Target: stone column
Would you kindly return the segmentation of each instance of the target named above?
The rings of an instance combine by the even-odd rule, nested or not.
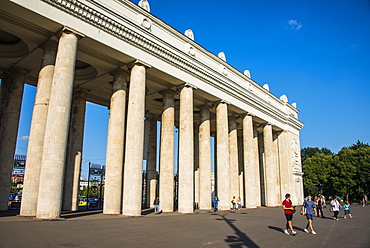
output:
[[[200,180],[199,157],[199,124],[195,123],[194,124],[194,138],[193,136],[194,144],[194,202],[198,204],[198,208],[199,208],[200,194],[201,189],[200,188]]]
[[[265,196],[266,206],[270,207],[274,207],[278,205],[277,202],[277,187],[276,172],[277,174],[274,158],[273,138],[272,133],[272,124],[265,124],[263,128],[264,155],[265,185]]]
[[[153,203],[156,197],[157,189],[156,190],[157,182],[156,159],[157,150],[156,152],[157,143],[157,118],[153,116],[149,116],[148,118],[150,122],[149,141],[148,157],[146,170],[147,172],[146,191],[147,203],[147,207],[152,207],[153,209],[154,205]]]
[[[244,207],[245,206],[245,202],[244,183],[244,166],[243,147],[243,139],[242,132],[238,131],[238,161],[239,169],[238,167],[239,189],[239,195],[241,199],[241,203]]]
[[[194,87],[189,84],[185,84],[182,88],[180,92],[180,112],[179,143],[179,180],[178,193],[179,197],[178,202],[178,209],[179,213],[194,213],[194,145],[193,136],[194,138],[193,123],[193,89]]]
[[[161,122],[160,164],[159,185],[159,193],[160,207],[163,212],[173,212],[174,204],[174,142],[175,138],[174,129],[174,119],[175,115],[174,104],[174,96],[176,92],[172,90],[166,90],[160,93],[163,95],[163,108]]]
[[[247,114],[243,116],[243,140],[244,158],[245,186],[245,193],[246,199],[245,204],[246,208],[255,208],[258,206],[257,203],[260,190],[260,179],[259,166],[256,162],[256,153],[255,151],[257,147],[255,145],[254,132],[253,124],[253,120],[251,115]]]
[[[277,132],[273,132],[273,155],[275,167],[276,186],[276,204],[278,207],[285,198],[281,200],[282,193],[281,190],[281,180],[280,176],[281,176],[279,163],[280,157],[278,145],[279,142],[278,138],[278,134]]]
[[[85,119],[86,101],[88,90],[80,88],[76,88],[74,92],[73,97],[71,118],[68,142],[67,159],[65,171],[64,187],[63,194],[63,203],[62,210],[76,211],[78,210],[79,190],[79,185],[81,172],[82,152],[83,148],[84,128]]]
[[[236,117],[233,116],[229,118],[229,135],[228,133],[229,141],[229,157],[230,175],[229,173],[230,179],[230,195],[232,198],[234,195],[237,200],[239,196],[239,187],[238,166],[239,168],[238,161],[238,153],[237,134],[236,121]]]
[[[37,84],[37,90],[34,105],[29,137],[27,155],[27,165],[25,168],[25,174],[22,195],[22,201],[20,213],[21,216],[36,216],[36,211],[39,186],[39,181],[42,159],[45,131],[49,104],[50,94],[52,83],[57,46],[56,42],[47,42],[43,47],[43,56]]]
[[[110,73],[113,77],[113,82],[112,95],[110,101],[110,114],[108,128],[106,158],[105,183],[104,188],[104,201],[103,214],[120,214],[122,199],[122,180],[123,172],[124,150],[125,125],[126,115],[127,79],[128,72],[122,69],[120,69]]]
[[[253,138],[254,158],[254,164],[256,172],[255,171],[256,175],[255,188],[256,186],[255,194],[256,206],[261,206],[261,187],[262,189],[261,182],[260,164],[259,147],[259,140],[258,136],[257,125],[253,125]]]
[[[216,119],[217,141],[216,145],[217,155],[217,188],[218,196],[220,200],[219,206],[219,210],[230,210],[231,203],[230,203],[232,196],[230,196],[230,179],[229,172],[230,174],[229,159],[229,154],[227,151],[229,150],[228,133],[228,111],[227,107],[228,103],[222,101],[217,104],[216,111]]]
[[[264,141],[263,132],[257,132],[257,137],[258,153],[257,157],[259,158],[258,165],[259,165],[260,173],[260,184],[261,192],[260,190],[261,201],[261,205],[266,206],[266,192],[265,187],[266,183],[265,178],[266,178],[265,171],[265,167],[264,162],[265,164],[264,151]]]
[[[210,210],[212,207],[211,169],[211,155],[210,132],[210,115],[209,106],[204,105],[200,107],[200,115],[199,138],[199,175],[200,179],[199,181],[200,187],[200,191],[199,208],[203,210]]]
[[[11,73],[10,84],[4,106],[0,135],[0,210],[8,210],[8,202],[11,184],[11,178],[14,161],[14,157],[17,138],[18,129],[21,107],[25,78],[27,71],[20,68],[12,68]]]
[[[125,155],[124,178],[123,195],[122,214],[128,216],[141,216],[142,194],[142,170],[144,141],[144,127],[145,105],[146,75],[146,65],[141,62],[136,61],[132,68],[130,77],[129,96],[127,118],[126,141]]]
[[[280,177],[281,181],[280,182],[281,192],[280,201],[284,197],[286,193],[288,193],[292,192],[292,183],[293,179],[292,175],[291,156],[289,156],[290,154],[290,147],[288,141],[288,131],[281,131],[278,137],[278,147],[279,157]],[[297,197],[296,195],[295,198]]]
[[[58,219],[60,216],[62,202],[64,167],[66,158],[67,144],[70,116],[74,78],[74,73],[76,58],[78,40],[79,36],[71,31],[65,29],[59,39],[59,43],[54,72],[52,86],[50,96],[50,101],[45,131],[42,162],[40,176],[39,192],[38,197],[36,217],[42,219]]]

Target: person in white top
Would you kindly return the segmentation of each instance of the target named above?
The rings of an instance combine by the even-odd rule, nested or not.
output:
[[[334,215],[334,219],[338,220],[338,216],[340,208],[342,207],[338,201],[336,197],[334,197],[330,204],[332,208]]]

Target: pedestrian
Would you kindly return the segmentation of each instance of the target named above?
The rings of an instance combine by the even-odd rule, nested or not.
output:
[[[297,234],[297,233],[293,228],[292,222],[293,216],[293,211],[295,210],[295,206],[292,203],[290,194],[286,194],[285,197],[286,199],[282,202],[282,206],[284,210],[284,212],[287,222],[286,221],[286,226],[284,232],[284,234],[289,235],[288,229],[290,229],[293,236]]]
[[[350,203],[347,201],[345,201],[345,205],[344,203],[343,208],[345,213],[344,214],[344,219],[347,219],[347,216],[352,219],[353,218],[350,212]]]
[[[234,195],[231,201],[232,205],[232,210],[233,212],[236,208],[236,205],[237,201],[236,200]]]
[[[308,221],[305,230],[304,228],[304,232],[309,233],[308,228],[310,228],[312,234],[316,234],[316,233],[313,228],[313,219],[315,204],[313,200],[311,195],[308,195],[307,198],[306,202],[305,200],[302,206],[302,214],[306,216],[307,220]]]
[[[338,220],[338,216],[340,208],[342,207],[337,199],[337,197],[334,197],[330,204],[332,208],[333,214],[334,212],[334,219]]]
[[[316,208],[317,217],[320,217],[320,213],[321,213],[321,217],[324,218],[325,218],[324,214],[323,213],[323,209],[325,202],[324,204],[323,199],[321,195],[319,195],[318,198],[318,200]]]
[[[240,210],[242,206],[241,201],[241,199],[242,198],[238,197],[237,202],[238,208],[238,212]]]
[[[326,200],[325,196],[321,194],[321,196],[320,194],[321,198],[323,205],[322,204],[323,208],[326,208]]]
[[[368,199],[367,195],[364,195],[363,200],[363,207],[366,207],[367,205]]]
[[[217,195],[214,199],[214,203],[213,201],[214,205],[214,212],[218,212],[218,205],[220,201]]]
[[[159,197],[156,197],[156,198],[153,203],[154,207],[154,212],[155,214],[159,214],[160,213],[159,206],[160,200],[159,202]]]

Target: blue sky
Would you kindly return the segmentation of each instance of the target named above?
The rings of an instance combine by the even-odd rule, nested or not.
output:
[[[370,144],[369,122],[370,123],[370,0],[340,0],[332,1],[304,0],[300,1],[280,0],[209,1],[189,0],[185,1],[149,0],[152,13],[182,33],[189,28],[193,30],[196,42],[214,54],[225,52],[228,63],[242,72],[249,68],[253,80],[261,85],[268,83],[273,94],[279,97],[286,93],[290,103],[296,102],[299,110],[299,118],[305,125],[301,132],[301,147],[326,147],[337,153],[343,146],[349,146],[358,140]],[[87,103],[84,151],[84,161],[105,164],[105,150],[108,116],[107,108]],[[27,139],[35,89],[27,85],[23,102],[16,154],[26,154]]]

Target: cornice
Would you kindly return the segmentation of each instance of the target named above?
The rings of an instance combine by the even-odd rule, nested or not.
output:
[[[218,68],[211,68],[190,55],[186,54],[184,51],[174,47],[152,34],[143,28],[138,26],[139,33],[128,27],[138,25],[137,23],[133,23],[112,10],[105,7],[93,0],[85,0],[91,5],[97,6],[94,8],[77,0],[42,0],[42,1],[59,9],[112,35],[160,59],[177,68],[186,72],[217,89],[231,96],[239,101],[252,107],[267,115],[283,124],[289,122],[287,116],[288,114],[284,112],[264,99],[238,84],[220,72]],[[140,6],[137,6],[137,13],[148,16],[151,14],[143,10],[139,10]],[[278,98],[269,92],[265,91],[264,94],[271,96],[280,103]],[[128,1],[117,1],[123,3],[131,7],[135,4]],[[228,69],[234,68],[220,59],[219,63],[226,66],[226,64]],[[245,78],[245,82],[255,84],[262,88],[252,80]],[[108,13],[116,18],[115,19],[100,12],[98,10]],[[298,130],[301,125],[291,123]],[[197,44],[189,39],[186,41],[193,45]],[[236,73],[241,73],[235,69]],[[116,21],[117,17],[120,21]]]

